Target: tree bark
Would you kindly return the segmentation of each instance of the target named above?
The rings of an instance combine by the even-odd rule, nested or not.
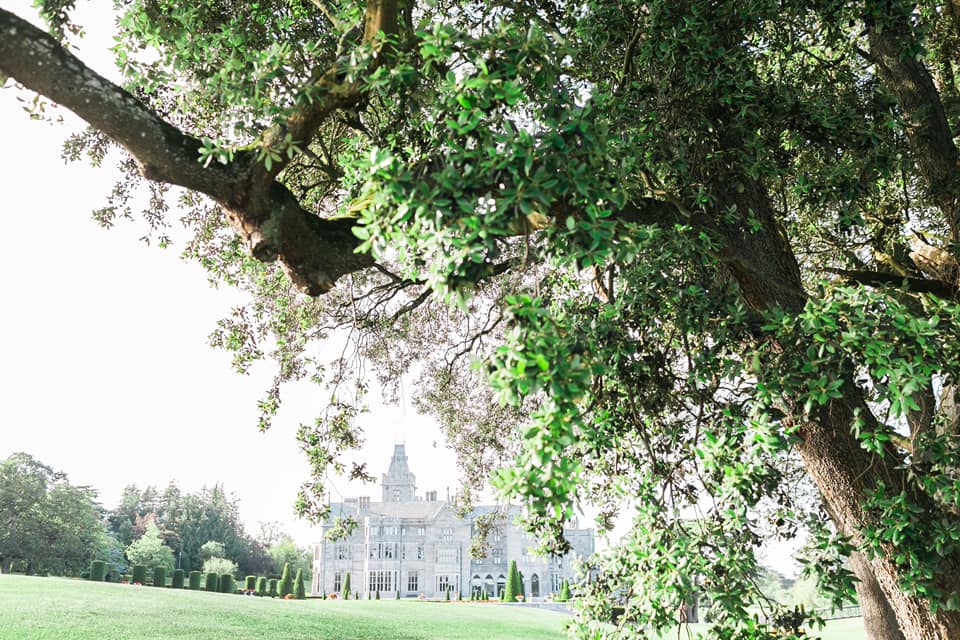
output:
[[[859,580],[856,586],[858,597],[864,620],[864,627],[868,638],[872,640],[906,640],[899,627],[896,616],[871,569],[867,561],[861,553],[855,552],[849,556],[849,562],[852,570]]]
[[[862,448],[852,431],[855,415],[867,421],[867,429],[876,429],[876,420],[853,381],[848,379],[842,388],[846,396],[829,402],[812,420],[801,420],[799,410],[795,418],[800,425],[798,449],[807,471],[815,483],[838,530],[848,535],[856,548],[864,548],[863,529],[872,521],[865,508],[870,491],[882,482],[889,488],[911,487],[895,450],[882,457],[871,454]],[[767,193],[760,183],[735,173],[718,171],[704,179],[721,181],[729,188],[714,191],[725,195],[719,199],[713,218],[722,220],[722,212],[734,206],[736,211],[747,212],[761,225],[759,230],[745,229],[732,222],[717,227],[724,246],[722,254],[731,273],[738,283],[745,303],[757,310],[780,308],[793,313],[802,311],[806,298],[795,257],[787,239],[780,231]],[[912,640],[931,640],[960,637],[960,612],[932,611],[926,599],[906,594],[898,585],[899,572],[894,561],[896,550],[889,544],[880,555],[853,567],[863,585],[879,585],[880,591],[866,589],[862,593],[868,600],[862,603],[881,617],[871,619],[878,627],[889,628],[887,607],[892,611],[903,634]],[[960,553],[943,561],[938,584],[944,593],[960,593]],[[913,503],[929,510],[930,518],[942,515],[929,499],[914,492],[911,496]],[[727,144],[737,144],[738,140],[730,139]]]

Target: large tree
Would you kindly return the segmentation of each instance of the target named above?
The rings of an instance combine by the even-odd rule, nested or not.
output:
[[[78,575],[89,563],[106,542],[106,532],[101,517],[101,508],[95,501],[96,493],[88,487],[79,487],[70,485],[65,474],[58,472],[25,453],[16,453],[0,462],[0,572],[6,573],[15,567],[28,573],[49,573],[59,575]]]
[[[670,624],[678,605],[703,592],[717,607],[716,637],[762,637],[767,627],[746,611],[757,597],[754,549],[764,534],[791,535],[800,527],[811,528],[827,585],[842,599],[855,585],[841,561],[848,557],[873,638],[934,638],[960,635],[960,500],[957,489],[960,173],[954,135],[960,115],[957,75],[960,8],[956,1],[834,0],[506,2],[278,0],[248,3],[141,0],[119,3],[117,55],[126,83],[120,88],[90,70],[62,45],[76,29],[66,13],[72,2],[42,1],[52,36],[0,9],[0,69],[25,87],[73,110],[95,129],[68,142],[67,155],[101,160],[111,139],[129,154],[125,176],[100,221],[124,214],[125,195],[144,176],[155,194],[146,220],[163,229],[163,184],[184,187],[182,218],[194,234],[184,253],[203,262],[215,277],[249,289],[252,302],[224,321],[214,341],[233,351],[239,369],[267,356],[279,364],[276,384],[261,404],[266,427],[286,381],[311,378],[333,385],[331,407],[299,436],[317,475],[301,496],[304,512],[323,513],[322,475],[340,452],[361,442],[354,419],[365,388],[346,357],[324,369],[312,347],[335,329],[350,327],[355,357],[373,362],[384,381],[424,370],[420,400],[441,418],[473,481],[497,461],[502,492],[525,500],[531,526],[563,548],[562,527],[576,501],[594,502],[611,516],[625,499],[635,503],[632,531],[577,600],[588,615],[605,617],[611,592],[625,599],[624,623]],[[617,633],[586,618],[574,625],[586,637]],[[804,477],[818,493],[804,499]]]

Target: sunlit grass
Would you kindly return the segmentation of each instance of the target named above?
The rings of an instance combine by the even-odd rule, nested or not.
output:
[[[532,608],[463,602],[421,602],[410,600],[351,601],[321,600],[290,601],[183,590],[163,589],[65,579],[0,575],[0,640],[264,640],[477,640],[561,640],[567,615]],[[861,619],[831,621],[820,635],[823,640],[866,640]],[[695,638],[707,625],[692,625],[664,634],[663,638]]]
[[[474,640],[478,638],[502,640],[556,640],[563,637],[562,626],[567,616],[542,610],[471,603],[421,602],[408,600],[354,601],[319,600],[283,601],[275,599],[61,579],[0,575],[0,640],[214,640],[345,640]]]

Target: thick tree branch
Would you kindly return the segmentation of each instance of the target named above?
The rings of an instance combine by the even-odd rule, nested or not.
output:
[[[199,191],[219,200],[229,199],[239,187],[240,174],[233,168],[215,164],[205,168],[198,162],[200,142],[164,121],[129,93],[93,71],[65,49],[51,36],[10,12],[0,9],[0,70],[28,88],[66,107],[123,146],[135,159],[145,177]]]
[[[836,269],[827,270],[841,276],[853,282],[870,286],[891,286],[905,288],[912,292],[925,293],[931,293],[941,298],[954,300],[960,298],[960,289],[953,285],[940,281],[920,278],[904,277],[899,275],[872,271],[867,271]]]
[[[926,182],[932,200],[943,213],[950,228],[953,242],[960,242],[960,155],[954,142],[941,99],[929,71],[913,53],[916,43],[906,14],[889,15],[891,11],[898,11],[893,4],[885,2],[867,2],[868,17],[867,28],[871,58],[875,62],[884,82],[896,97],[906,122],[906,133],[918,167]]]

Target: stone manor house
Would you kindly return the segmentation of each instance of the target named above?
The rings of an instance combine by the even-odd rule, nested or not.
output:
[[[482,591],[498,598],[505,587],[510,560],[515,560],[523,578],[526,598],[538,601],[558,592],[563,579],[575,580],[574,556],[587,558],[594,553],[594,530],[572,527],[564,531],[574,551],[563,557],[541,557],[532,553],[538,542],[513,522],[519,509],[512,506],[488,535],[489,555],[481,559],[470,559],[469,552],[476,517],[497,510],[496,506],[478,506],[464,519],[459,518],[448,500],[437,500],[437,491],[428,491],[421,497],[416,494],[415,475],[410,471],[404,445],[395,445],[388,472],[382,476],[382,500],[374,503],[369,497],[350,498],[341,503],[331,503],[331,519],[322,524],[323,535],[333,526],[332,518],[353,516],[359,524],[349,538],[335,542],[318,542],[313,546],[314,558],[311,591],[313,595],[340,593],[346,574],[350,572],[351,590],[364,598],[379,591],[382,597],[394,597],[397,590],[402,597],[444,598],[448,590],[454,600],[460,593],[464,599]]]

